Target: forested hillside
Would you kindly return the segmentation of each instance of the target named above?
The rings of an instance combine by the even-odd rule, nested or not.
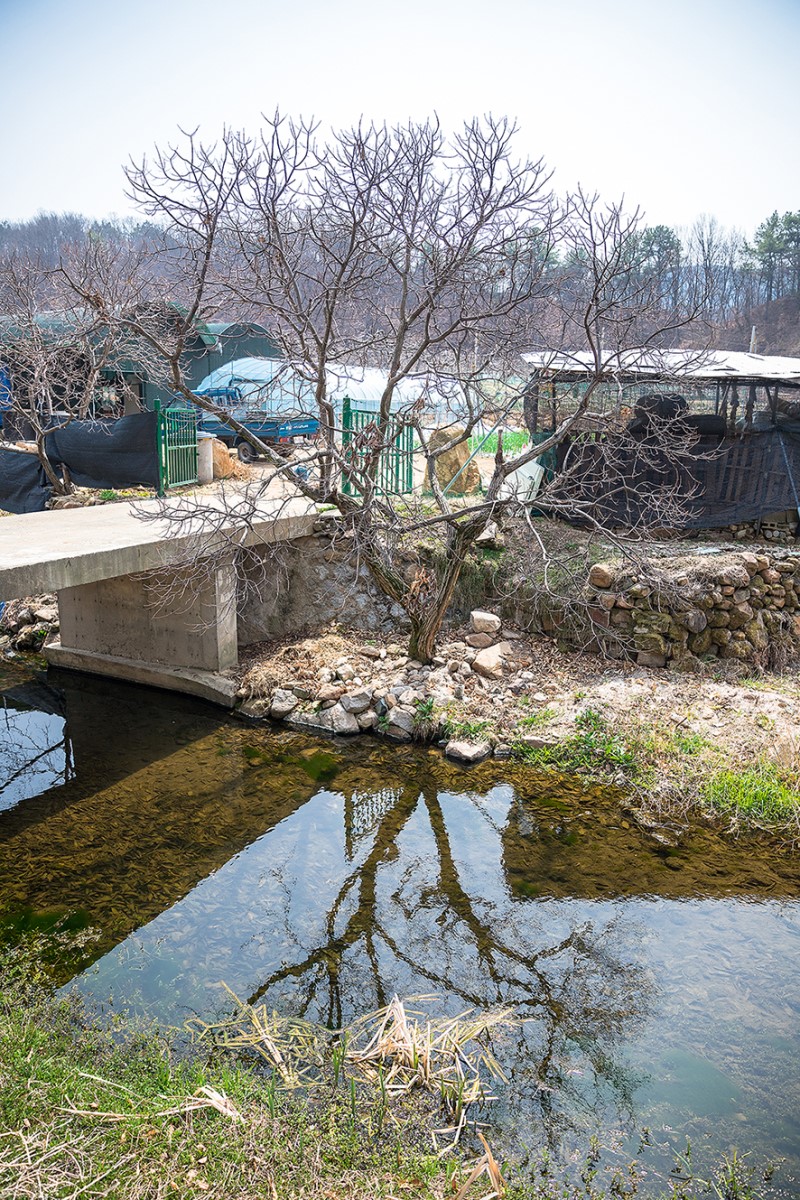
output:
[[[676,309],[699,309],[701,322],[694,326],[693,340],[732,350],[748,350],[755,325],[755,348],[761,353],[800,355],[800,210],[782,214],[775,211],[759,225],[751,241],[741,231],[724,227],[712,216],[701,216],[689,229],[673,229],[665,225],[645,226],[636,244],[634,269],[658,273]],[[113,244],[143,247],[161,230],[150,222],[115,218],[95,222],[77,213],[41,213],[26,222],[0,222],[0,254],[16,251],[37,257],[45,266],[56,267],[62,246],[91,237]],[[555,255],[552,269],[570,269],[570,262]],[[169,253],[164,256],[162,243],[162,269],[165,276],[170,274]]]

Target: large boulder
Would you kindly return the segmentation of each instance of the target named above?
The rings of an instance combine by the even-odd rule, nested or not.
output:
[[[495,679],[501,676],[506,658],[512,653],[512,646],[507,642],[502,642],[481,651],[477,654],[472,664],[472,671],[488,679]]]
[[[40,622],[33,625],[23,626],[13,639],[13,645],[18,650],[37,650],[42,646],[51,628],[46,623]]]
[[[294,710],[288,717],[289,723],[295,726],[341,735],[352,735],[360,733],[360,727],[355,716],[345,711],[340,704],[336,703],[331,708],[311,712]]]
[[[471,612],[470,617],[470,624],[474,634],[483,633],[494,635],[501,629],[501,620],[499,616],[488,611],[476,609]]]
[[[466,635],[465,640],[468,645],[475,649],[484,649],[492,645],[494,638],[488,633],[480,632]]]
[[[239,710],[240,714],[255,719],[264,719],[270,715],[270,700],[263,697],[247,699],[241,706]]]
[[[747,587],[750,582],[750,574],[745,565],[741,562],[732,564],[724,568],[720,574],[720,579],[723,584],[737,588]]]
[[[480,491],[481,483],[479,470],[474,459],[470,461],[469,441],[465,439],[454,447],[444,452],[436,459],[435,470],[438,483],[444,489],[454,480],[449,490],[448,495],[465,495]],[[429,437],[429,449],[434,450],[446,445],[455,438],[464,435],[464,429],[449,429],[435,430]]]
[[[294,692],[284,689],[279,688],[273,693],[270,711],[270,715],[275,719],[281,720],[288,716],[298,705],[298,699]]]
[[[34,616],[36,621],[51,624],[58,622],[58,609],[55,602],[44,603],[34,608]]]
[[[341,735],[352,735],[360,732],[360,727],[354,715],[346,711],[340,703],[320,715],[329,721],[332,732]]]
[[[596,563],[591,568],[589,574],[589,582],[591,586],[603,589],[611,587],[613,584],[615,575],[614,568],[611,564],[605,563]]]
[[[370,708],[372,700],[372,692],[366,688],[362,688],[345,694],[340,697],[340,702],[345,711],[357,716]]]
[[[451,739],[445,747],[445,756],[469,764],[479,761],[487,757],[491,752],[491,744],[487,741],[482,740],[477,742],[465,740]]]
[[[394,707],[388,711],[385,731],[388,736],[395,740],[404,742],[412,739],[415,725],[413,712],[399,707]]]

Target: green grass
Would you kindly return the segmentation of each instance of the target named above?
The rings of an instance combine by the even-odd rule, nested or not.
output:
[[[774,764],[763,762],[739,771],[727,768],[716,771],[701,786],[701,798],[712,808],[737,820],[742,819],[751,824],[774,826],[787,826],[800,821],[800,792],[797,779],[785,776]]]
[[[173,1034],[116,1020],[108,1028],[94,1024],[77,1001],[52,998],[44,984],[46,969],[27,965],[14,953],[0,951],[0,1200],[108,1196],[128,1200],[175,1195],[183,1200],[211,1194],[231,1200],[253,1196],[363,1198],[401,1193],[412,1197],[441,1195],[449,1173],[459,1170],[458,1157],[447,1167],[434,1154],[430,1133],[435,1105],[412,1098],[393,1107],[388,1121],[385,1098],[347,1086],[305,1095],[279,1091],[273,1077],[218,1051],[195,1053]]]
[[[503,447],[505,456],[512,456],[518,454],[529,445],[530,439],[529,434],[525,431],[511,431],[505,430],[503,434]],[[498,439],[498,433],[494,432],[488,435],[472,435],[468,441],[470,453],[478,452],[482,454],[493,455],[497,453]]]
[[[200,1051],[169,1032],[116,1019],[100,1027],[74,999],[54,998],[48,985],[46,938],[39,933],[11,949],[0,945],[0,1200],[100,1200],[156,1200],[174,1195],[185,1200],[211,1195],[229,1200],[294,1200],[386,1200],[393,1196],[439,1200],[459,1194],[483,1148],[466,1133],[460,1150],[445,1156],[434,1154],[431,1130],[442,1126],[438,1097],[417,1091],[393,1098],[381,1087],[358,1086],[343,1074],[310,1091],[289,1091],[277,1085],[275,1076],[220,1048]],[[640,1173],[635,1162],[622,1169],[602,1166],[597,1146],[591,1143],[569,1179],[545,1157],[523,1164],[501,1163],[508,1184],[505,1200],[622,1200],[635,1196]],[[728,1189],[712,1194],[738,1200],[760,1200],[750,1173],[737,1158],[725,1162],[714,1177]],[[707,1181],[691,1179],[665,1188],[662,1200],[692,1200],[709,1194]],[[472,1200],[491,1191],[484,1174],[463,1195]],[[487,1127],[490,1145],[496,1135]]]
[[[435,702],[433,696],[415,701],[413,723],[414,727],[413,732],[414,738],[419,741],[429,741],[438,735],[440,722]]]
[[[605,718],[594,709],[588,708],[576,718],[576,733],[553,746],[533,747],[518,743],[514,745],[515,754],[531,764],[567,774],[576,774],[589,778],[606,774],[610,771],[621,772],[630,777],[634,776],[639,768],[637,757],[626,741],[608,728]]]
[[[424,699],[420,699],[415,702],[414,709],[415,709],[413,718],[415,726],[429,724],[434,720],[435,708],[435,702],[432,696]]]
[[[631,729],[628,738],[632,748],[643,768],[663,769],[670,766],[678,768],[685,767],[687,759],[697,761],[701,756],[716,760],[716,751],[713,744],[696,732],[678,727],[656,725]]]
[[[676,811],[686,812],[696,804],[725,818],[734,830],[747,827],[771,830],[779,837],[800,832],[800,775],[767,760],[739,768],[728,765],[725,752],[701,735],[687,728],[632,723],[620,731],[610,729],[603,715],[589,707],[576,718],[576,732],[553,746],[529,747],[518,741],[514,746],[515,755],[533,766],[590,779],[612,774],[624,777],[625,783],[643,795],[652,789],[662,796],[669,795]],[[545,710],[519,721],[521,728],[534,728],[544,723]]]
[[[520,718],[517,724],[520,728],[533,729],[544,727],[553,720],[556,714],[552,707],[546,706],[527,716]]]
[[[442,728],[445,735],[450,738],[457,739],[473,740],[481,737],[490,728],[491,722],[487,720],[459,720],[446,716],[442,723]]]
[[[678,754],[692,757],[702,754],[711,744],[699,734],[691,731],[675,730],[672,735],[672,742]]]

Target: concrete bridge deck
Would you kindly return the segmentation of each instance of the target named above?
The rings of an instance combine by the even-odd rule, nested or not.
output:
[[[190,517],[186,499],[177,499],[172,505],[184,518],[177,524],[162,516],[162,501],[140,501],[5,517],[0,522],[0,601],[52,591],[58,594],[61,636],[44,651],[49,661],[57,665],[190,693],[227,705],[233,704],[238,656],[236,579],[232,553],[225,554],[227,536],[236,532],[237,523],[217,493],[200,497],[206,517]],[[263,498],[247,516],[246,535],[235,538],[238,544],[257,546],[292,540],[310,533],[318,514],[315,506],[301,498]],[[236,489],[226,492],[226,503],[236,505]],[[152,572],[158,571],[162,582],[154,594]],[[205,556],[206,564],[199,572],[194,565]]]
[[[192,525],[184,521],[180,527],[158,517],[164,503],[154,500],[109,504],[4,517],[0,522],[0,601],[73,587],[157,568],[186,559],[188,554],[201,547],[205,529],[201,519]],[[290,540],[308,533],[317,515],[315,507],[303,499],[267,498],[258,503],[246,541],[250,545]],[[201,496],[204,507],[225,512],[221,498],[212,494]],[[186,512],[185,501],[175,501],[176,511]],[[234,530],[234,519],[228,524],[221,522],[222,529]],[[230,489],[226,495],[235,501],[236,493]]]

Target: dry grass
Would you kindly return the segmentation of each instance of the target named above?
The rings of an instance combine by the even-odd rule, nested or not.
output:
[[[241,657],[241,664],[245,671],[242,683],[242,690],[250,699],[268,695],[277,687],[285,685],[288,678],[296,682],[308,682],[315,690],[319,685],[318,670],[342,657],[358,658],[357,643],[352,639],[328,630],[318,634],[281,643],[262,643],[246,648]]]
[[[294,1018],[283,1017],[274,1012],[270,1013],[265,1005],[252,1006],[240,1000],[230,989],[225,987],[237,1007],[236,1015],[226,1020],[210,1024],[195,1017],[187,1023],[186,1027],[197,1042],[210,1042],[227,1050],[255,1052],[277,1076],[284,1087],[295,1088],[319,1082],[334,1034],[322,1026]]]
[[[99,1190],[106,1180],[118,1179],[126,1168],[132,1169],[137,1156],[135,1150],[123,1153],[108,1163],[103,1153],[104,1141],[103,1135],[76,1137],[70,1126],[47,1126],[36,1131],[18,1130],[0,1133],[0,1195],[9,1200],[38,1200],[57,1195],[72,1196],[112,1194],[105,1188]],[[98,1169],[97,1162],[100,1157],[103,1161],[102,1169]]]
[[[94,1025],[76,1002],[51,997],[37,981],[45,968],[32,955],[0,950],[0,1200],[196,1200],[209,1195],[231,1200],[434,1200],[553,1200],[553,1196],[633,1197],[638,1185],[634,1163],[599,1178],[597,1150],[591,1145],[577,1186],[553,1171],[508,1163],[504,1174],[485,1137],[477,1130],[478,1156],[430,1154],[430,1128],[437,1110],[436,1091],[457,1082],[463,1099],[485,1070],[496,1076],[500,1071],[485,1041],[516,1022],[509,1010],[430,1018],[394,998],[387,1007],[336,1033],[296,1020],[281,1021],[259,1006],[239,1006],[238,1021],[199,1026],[198,1038],[214,1043],[214,1054],[187,1055],[160,1032],[115,1022],[113,1030]],[[215,1051],[225,1038],[228,1045],[252,1049],[277,1066],[271,1078]],[[725,1195],[756,1200],[736,1162],[724,1164]],[[295,1081],[309,1055],[320,1060],[327,1087],[298,1088]],[[680,1190],[687,1200],[709,1194],[705,1182]],[[334,1054],[339,1054],[339,1087],[332,1078]],[[285,1078],[292,1089],[275,1090],[278,1078]]]
[[[209,1041],[228,1050],[249,1051],[265,1061],[282,1087],[291,1089],[333,1083],[360,1082],[384,1102],[420,1089],[438,1098],[453,1124],[433,1135],[437,1151],[443,1152],[456,1146],[467,1123],[468,1107],[494,1099],[489,1090],[489,1082],[506,1078],[488,1043],[492,1036],[520,1023],[510,1007],[487,1011],[467,1010],[454,1017],[430,1017],[395,996],[387,1007],[360,1018],[342,1030],[333,1033],[322,1026],[268,1012],[265,1005],[253,1006],[243,1003],[231,993],[239,1008],[231,1018],[210,1025],[193,1019],[187,1026],[199,1041]],[[436,996],[412,997],[414,1003],[435,1002]],[[442,1151],[435,1135],[448,1135],[449,1140]]]
[[[445,1108],[455,1121],[455,1125],[437,1132],[454,1135],[445,1149],[452,1149],[458,1142],[467,1120],[469,1105],[494,1099],[487,1090],[487,1078],[507,1080],[500,1066],[486,1043],[491,1034],[520,1023],[510,1008],[485,1011],[467,1010],[454,1017],[428,1018],[423,1013],[409,1010],[396,995],[387,1007],[354,1022],[341,1035],[346,1045],[345,1062],[358,1070],[369,1082],[390,1094],[406,1093],[417,1087],[439,1094]],[[433,1001],[435,996],[413,998],[418,1001]]]

